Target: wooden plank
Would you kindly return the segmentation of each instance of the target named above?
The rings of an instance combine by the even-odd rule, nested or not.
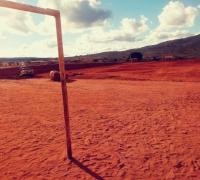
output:
[[[24,11],[35,13],[41,14],[45,15],[56,16],[60,13],[59,12],[58,10],[48,9],[41,8],[33,6],[20,3],[13,2],[5,0],[0,0],[0,7],[11,8],[11,9],[15,9],[19,10]]]
[[[59,57],[59,64],[60,74],[61,84],[63,99],[64,114],[65,124],[66,133],[67,149],[67,154],[69,159],[72,159],[72,151],[71,142],[70,129],[70,125],[68,107],[68,97],[66,81],[66,76],[65,67],[64,56],[63,47],[62,36],[61,21],[60,14],[56,16],[56,20],[57,38],[58,49]]]

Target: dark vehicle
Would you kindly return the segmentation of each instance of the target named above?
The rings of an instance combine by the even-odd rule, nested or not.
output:
[[[33,68],[26,66],[22,66],[24,67],[20,67],[20,70],[19,77],[33,77],[34,76],[34,72]]]

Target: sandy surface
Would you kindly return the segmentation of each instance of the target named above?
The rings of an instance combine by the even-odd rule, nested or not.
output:
[[[64,124],[60,88],[60,84],[51,82],[47,79],[31,79],[29,80],[0,80],[0,179],[94,179],[94,177],[102,179],[200,179],[200,82],[194,82],[142,81],[131,81],[106,79],[102,80],[91,80],[87,79],[77,80],[69,84],[69,96],[70,112],[72,131],[72,142],[74,157],[77,161],[70,162],[65,159],[66,153]]]

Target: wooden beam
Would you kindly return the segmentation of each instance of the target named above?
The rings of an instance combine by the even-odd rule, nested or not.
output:
[[[60,13],[56,16],[55,20],[56,20],[57,39],[58,48],[59,58],[59,62],[60,76],[61,84],[63,99],[64,115],[65,123],[67,147],[67,154],[69,159],[72,159],[72,154],[71,141],[70,128],[70,124],[68,108],[68,96],[66,82],[66,75],[65,68],[64,55],[63,46],[62,37],[62,33],[61,22]]]
[[[59,12],[58,10],[49,9],[41,8],[33,6],[20,3],[13,2],[5,0],[0,0],[0,7],[10,8],[12,9],[16,9],[18,10],[30,12],[40,14],[52,16],[56,16],[60,13]]]

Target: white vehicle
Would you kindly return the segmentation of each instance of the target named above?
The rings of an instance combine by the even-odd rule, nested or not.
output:
[[[26,66],[22,66],[24,67],[20,67],[20,72],[19,77],[33,77],[34,75],[34,70],[30,67]]]

